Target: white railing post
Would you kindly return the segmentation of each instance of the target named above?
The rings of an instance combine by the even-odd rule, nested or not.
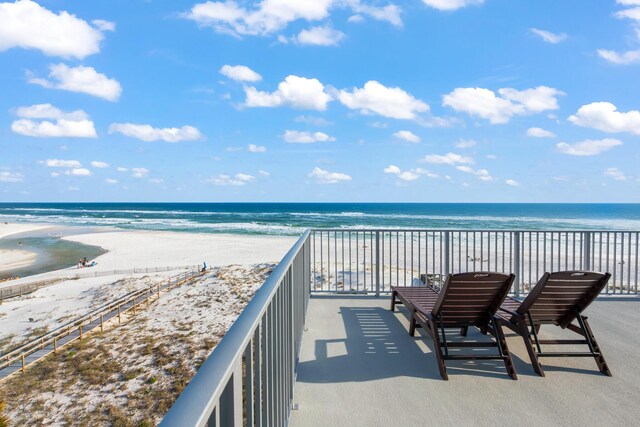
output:
[[[582,266],[583,270],[587,270],[587,271],[591,270],[591,232],[583,232],[583,261]]]
[[[444,235],[444,276],[445,278],[449,276],[450,272],[450,232],[445,230]]]
[[[380,272],[380,231],[376,231],[376,290],[375,294],[377,298],[380,294],[380,277],[381,279]]]
[[[513,259],[513,273],[515,274],[514,289],[515,296],[516,298],[520,296],[521,274],[520,268],[521,264],[520,238],[521,232],[517,231],[513,233],[513,244],[514,248]]]

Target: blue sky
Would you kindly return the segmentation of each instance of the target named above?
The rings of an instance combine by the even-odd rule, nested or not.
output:
[[[640,140],[640,0],[409,0],[401,1],[351,0],[282,0],[207,2],[143,1],[38,1],[0,2],[0,201],[355,201],[478,202],[640,202]]]

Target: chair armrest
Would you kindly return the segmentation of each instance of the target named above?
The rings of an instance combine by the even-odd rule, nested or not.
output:
[[[507,313],[513,316],[519,317],[523,317],[521,314],[515,311],[514,311],[500,307],[499,310]]]

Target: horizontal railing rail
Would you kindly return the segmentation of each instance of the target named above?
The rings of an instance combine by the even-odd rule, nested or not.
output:
[[[106,321],[117,318],[120,322],[122,314],[132,310],[135,315],[137,307],[141,304],[149,305],[153,297],[160,298],[160,292],[166,292],[198,276],[202,272],[198,267],[193,270],[170,277],[163,283],[132,291],[42,335],[25,342],[5,353],[0,355],[0,379],[7,376],[4,370],[12,368],[10,374],[19,371],[23,372],[27,365],[39,359],[41,357],[34,357],[29,361],[29,356],[42,351],[43,355],[56,351],[61,347],[77,339],[81,340],[88,331],[98,327],[102,330]],[[47,347],[52,347],[47,351]]]
[[[55,279],[44,280],[16,285],[0,287],[0,303],[9,298],[21,297],[24,295],[32,293],[40,289],[69,279],[65,278],[53,278]]]
[[[0,302],[6,299],[22,296],[34,292],[39,289],[64,280],[75,280],[85,278],[111,276],[109,275],[141,274],[174,271],[177,270],[191,270],[196,269],[199,265],[188,265],[186,266],[147,267],[137,267],[129,269],[92,271],[77,272],[63,277],[41,280],[33,282],[8,285],[6,284],[22,279],[14,279],[3,282],[0,282]]]
[[[252,299],[201,367],[164,418],[161,425],[165,427],[184,426],[279,426],[286,425],[290,415],[298,359],[310,289],[310,250],[309,231],[306,231],[284,257]]]
[[[517,296],[527,293],[544,272],[579,269],[610,272],[612,277],[603,293],[612,294],[638,294],[638,286],[640,231],[550,230],[435,230],[414,228],[410,229],[315,229],[310,232],[311,250],[312,292],[379,293],[388,293],[393,285],[411,285],[418,279],[439,287],[448,274],[469,271],[497,271],[517,274],[513,292]]]

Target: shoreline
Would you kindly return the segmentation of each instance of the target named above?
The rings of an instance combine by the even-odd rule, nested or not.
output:
[[[13,270],[20,269],[31,266],[36,263],[37,253],[25,250],[3,249],[0,248],[0,273]]]
[[[126,230],[109,226],[101,227],[79,227],[40,223],[0,223],[0,240],[21,235],[38,238],[53,237],[65,242],[98,247],[106,252],[89,261],[96,261],[95,271],[114,270],[125,270],[137,268],[151,268],[201,264],[205,261],[210,267],[234,264],[251,264],[265,262],[278,262],[297,238],[293,236],[218,234],[176,231]],[[8,281],[0,282],[0,288],[9,282],[13,285],[28,281],[70,276],[70,272],[84,271],[71,267],[54,269]],[[38,258],[25,254],[21,257],[12,258],[11,264],[18,262],[35,264]],[[0,263],[0,273],[6,273],[10,271]]]

